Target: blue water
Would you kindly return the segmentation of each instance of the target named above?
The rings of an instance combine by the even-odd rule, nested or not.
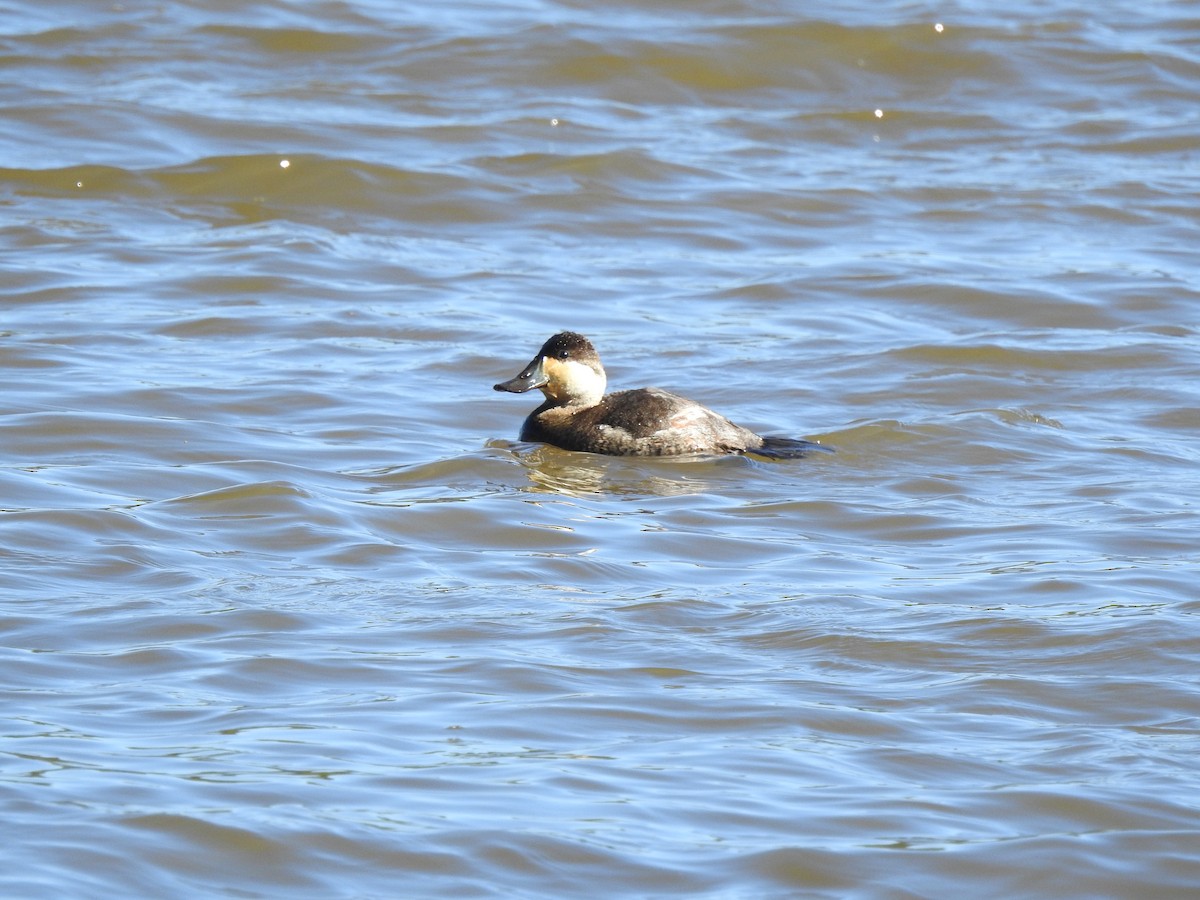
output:
[[[8,5],[0,22],[0,368],[0,639],[4,896],[488,897],[1191,897],[1200,881],[1197,646],[1197,227],[1198,21],[1183,4],[847,5],[820,11],[755,0],[689,6],[504,4]],[[599,347],[613,389],[653,384],[690,396],[759,432],[822,440],[838,452],[798,461],[611,459],[516,441],[534,398],[492,392],[561,328],[585,332]]]

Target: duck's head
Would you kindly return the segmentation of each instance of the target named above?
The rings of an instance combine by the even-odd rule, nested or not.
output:
[[[518,393],[540,388],[547,398],[557,405],[575,405],[590,406],[599,402],[605,393],[606,377],[597,351],[586,337],[574,332],[561,332],[548,339],[527,366],[514,378],[494,385],[494,390]]]

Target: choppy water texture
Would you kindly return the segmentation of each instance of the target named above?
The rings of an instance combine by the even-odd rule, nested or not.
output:
[[[0,891],[5,897],[805,897],[852,898],[1193,897],[1200,883],[1200,606],[1198,568],[1200,18],[1193,3],[854,3],[814,6],[758,0],[689,3],[31,3],[4,4],[0,40],[0,631],[3,646]],[[758,431],[827,441],[839,452],[800,461],[611,459],[516,442],[533,399],[492,392],[561,327],[592,337],[617,388],[652,383],[692,396]]]

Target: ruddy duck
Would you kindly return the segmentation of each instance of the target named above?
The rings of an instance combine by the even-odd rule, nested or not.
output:
[[[807,441],[775,437],[763,437],[684,397],[653,387],[619,391],[605,395],[606,376],[597,351],[586,337],[573,332],[561,332],[548,339],[530,363],[513,379],[494,385],[494,390],[521,393],[539,387],[547,399],[524,422],[519,439],[551,444],[564,449],[614,455],[653,456],[748,453],[777,458],[797,458],[812,450],[828,452],[828,448]]]

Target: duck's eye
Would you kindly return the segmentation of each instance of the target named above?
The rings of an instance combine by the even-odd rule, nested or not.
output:
[[[556,358],[564,361],[568,359],[570,355],[569,351],[563,350],[556,353]]]

